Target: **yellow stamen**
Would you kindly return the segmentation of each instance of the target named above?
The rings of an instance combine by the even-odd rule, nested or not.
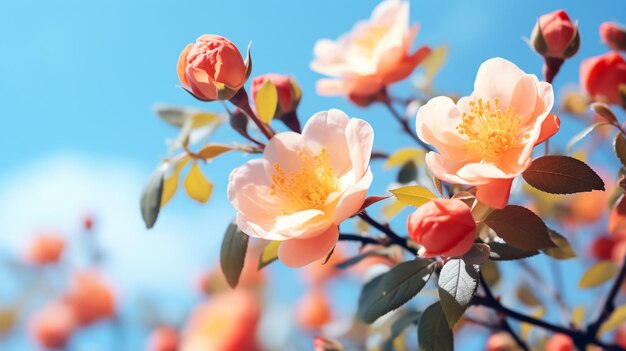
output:
[[[496,98],[492,106],[489,101],[485,102],[481,99],[477,99],[469,102],[471,112],[462,114],[462,122],[456,127],[459,133],[467,137],[467,141],[465,147],[468,151],[480,157],[485,161],[491,163],[499,161],[504,154],[512,148],[520,144],[521,141],[529,137],[528,133],[523,133],[521,122],[521,117],[515,113],[514,109],[509,105],[504,109],[500,108],[498,99]]]
[[[272,181],[270,194],[274,196],[278,196],[282,198],[281,210],[282,214],[289,214],[308,209],[317,209],[322,210],[330,193],[338,190],[339,184],[327,154],[326,148],[322,148],[321,152],[311,158],[306,155],[300,150],[298,154],[304,162],[300,171],[287,174],[278,164],[274,164],[275,173],[272,177]]]
[[[366,32],[362,33],[359,37],[355,38],[353,42],[362,52],[366,56],[370,57],[372,56],[377,45],[389,30],[388,26],[376,25],[370,25]]]

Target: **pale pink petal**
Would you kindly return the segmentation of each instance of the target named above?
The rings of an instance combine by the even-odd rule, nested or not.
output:
[[[476,195],[477,199],[492,208],[499,209],[504,208],[507,204],[509,199],[511,186],[513,178],[508,179],[495,179],[486,184],[477,186],[477,190]]]
[[[333,222],[338,225],[348,218],[355,214],[362,206],[369,188],[373,179],[372,171],[368,169],[366,173],[360,181],[346,189],[336,206],[333,218]]]
[[[499,168],[493,164],[487,163],[467,163],[457,170],[457,175],[460,177],[475,185],[482,183],[484,183],[489,179],[494,179],[511,178],[511,175],[504,172]]]
[[[305,239],[298,239],[298,238],[287,240],[281,243],[278,250],[278,256],[281,262],[287,266],[294,268],[301,267],[327,256],[336,244],[339,234],[337,226],[331,225],[326,232],[314,237]]]
[[[348,145],[350,157],[356,181],[360,180],[368,168],[373,145],[374,131],[370,124],[361,119],[351,118],[345,130],[345,134]],[[337,113],[330,109],[329,113]]]
[[[261,226],[250,221],[246,218],[241,213],[237,213],[236,219],[236,223],[241,231],[248,235],[252,237],[259,238],[266,240],[276,240],[280,241],[288,239],[289,237],[273,231],[273,227],[268,229]]]
[[[464,149],[464,145],[466,140],[463,136],[459,134],[456,128],[461,122],[462,115],[455,104],[450,98],[444,96],[440,96],[429,100],[426,104],[419,109],[416,118],[416,131],[419,138],[425,142],[433,146],[442,154],[446,157],[454,161],[460,161],[467,158],[467,154]]]
[[[307,210],[299,211],[292,214],[277,217],[275,223],[274,231],[286,237],[299,237],[304,238],[316,236],[325,231],[332,223],[331,219],[323,211],[315,209],[309,209]]]
[[[514,148],[507,151],[500,161],[497,166],[506,174],[508,174],[513,177],[518,175],[522,173],[529,165],[531,161],[529,157],[523,157],[529,148],[528,143],[522,147]],[[532,152],[532,143],[530,148]]]
[[[509,104],[512,108],[514,113],[520,116],[522,119],[521,123],[524,125],[531,119],[532,119],[537,115],[532,115],[538,99],[537,92],[537,88],[534,82],[538,79],[533,75],[524,75],[517,83]],[[504,109],[508,106],[500,104],[500,108]]]
[[[447,159],[441,155],[435,152],[430,152],[425,155],[425,161],[427,165],[436,177],[444,181],[457,184],[466,184],[464,185],[474,184],[464,179],[459,177],[456,173],[465,163],[461,163],[452,161]]]
[[[346,139],[346,128],[351,120],[344,112],[334,109],[329,111],[318,112],[308,120],[302,132],[303,139],[307,141],[312,141],[316,144],[327,149],[327,153],[336,176],[340,176],[353,167]],[[321,150],[311,150],[316,154]]]
[[[299,154],[299,150],[308,156],[312,156],[312,152],[304,141],[300,134],[293,132],[285,132],[274,135],[265,148],[264,153],[264,157],[266,161],[265,166],[266,172],[270,175],[275,173],[274,165],[279,165],[286,174],[301,171],[304,161]]]
[[[269,189],[270,181],[265,171],[265,161],[262,159],[254,159],[233,170],[230,175],[227,191],[228,199],[238,212],[243,212],[245,216],[249,216],[253,213],[261,212],[261,216],[268,216],[276,213],[276,203],[269,194]]]
[[[348,92],[348,88],[344,80],[334,79],[319,79],[316,84],[316,91],[318,95],[325,96],[330,96],[343,95]]]
[[[518,81],[524,77],[525,73],[514,64],[504,59],[497,57],[488,60],[481,64],[478,71],[475,82],[474,87],[473,97],[481,98],[487,101],[499,100],[501,106],[508,106],[512,100]]]

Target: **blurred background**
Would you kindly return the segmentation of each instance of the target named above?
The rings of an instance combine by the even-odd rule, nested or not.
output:
[[[316,111],[339,107],[351,116],[365,118],[375,127],[375,149],[391,151],[411,144],[380,105],[364,110],[342,98],[317,97],[314,86],[320,76],[309,69],[315,40],[336,37],[349,30],[357,20],[368,18],[377,1],[208,1],[162,2],[144,1],[0,1],[0,40],[4,53],[0,58],[0,117],[2,121],[0,180],[0,316],[1,350],[40,350],[31,330],[32,316],[62,291],[70,290],[72,272],[97,270],[114,292],[116,318],[92,323],[73,336],[66,350],[143,350],[155,325],[185,326],[190,311],[206,298],[199,282],[217,267],[222,236],[234,213],[225,196],[229,172],[247,159],[236,153],[202,167],[215,188],[209,204],[200,205],[179,192],[162,212],[153,230],[146,230],[141,219],[138,200],[144,183],[167,150],[164,140],[175,138],[178,131],[157,118],[152,108],[158,103],[195,107],[214,112],[224,112],[221,103],[200,103],[177,87],[176,63],[181,50],[204,32],[226,36],[242,50],[252,41],[253,76],[266,73],[288,74],[298,81],[304,93],[299,112],[303,122]],[[626,5],[613,1],[500,2],[459,0],[444,3],[411,1],[411,21],[421,24],[416,45],[445,46],[449,49],[447,61],[434,82],[436,92],[466,96],[471,92],[476,70],[483,61],[496,55],[511,60],[526,72],[541,75],[542,60],[525,42],[539,15],[561,8],[579,22],[582,44],[579,53],[565,63],[554,84],[557,100],[566,89],[577,89],[579,64],[584,58],[607,52],[598,35],[598,24],[608,20],[625,23]],[[267,269],[260,334],[266,350],[309,350],[315,332],[294,329],[294,307],[308,286],[302,270],[289,270],[277,262]],[[27,263],[28,246],[42,233],[53,233],[67,239],[62,264],[53,268],[34,268]],[[336,323],[349,318],[356,308],[360,279],[349,276],[330,283],[328,290]],[[586,119],[563,117],[563,130],[557,135],[556,144],[562,150],[570,137],[588,124]],[[618,166],[606,145],[596,149],[592,162],[612,177]],[[369,194],[382,194],[397,175],[374,164],[376,178]],[[575,287],[583,263],[564,261],[564,285]],[[218,142],[244,141],[225,125],[210,138]],[[591,306],[597,291],[567,293],[566,299]],[[462,350],[480,350],[487,336],[463,337]],[[390,88],[399,97],[412,94],[411,79]],[[598,231],[592,226],[578,232],[582,248],[588,240],[584,233]],[[403,232],[405,216],[398,216],[393,225]]]

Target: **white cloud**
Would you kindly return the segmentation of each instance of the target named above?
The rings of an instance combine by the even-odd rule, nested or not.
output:
[[[74,153],[61,153],[28,164],[0,178],[0,245],[6,252],[18,254],[33,234],[42,229],[56,229],[66,236],[74,237],[71,258],[75,258],[80,248],[76,239],[81,233],[81,218],[88,213],[95,215],[97,235],[109,257],[104,270],[125,298],[149,292],[151,296],[162,294],[172,297],[183,297],[193,294],[193,279],[202,268],[215,262],[223,231],[232,215],[232,211],[223,199],[212,199],[208,206],[191,205],[189,200],[181,196],[166,207],[153,230],[147,232],[142,222],[138,204],[141,190],[150,170],[139,167],[128,160],[96,158]]]

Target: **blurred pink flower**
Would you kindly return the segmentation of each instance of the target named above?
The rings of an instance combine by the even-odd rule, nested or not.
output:
[[[620,87],[626,86],[626,60],[616,51],[606,53],[606,54],[585,59],[581,64],[579,73],[580,77],[580,85],[593,99],[613,104],[624,104],[620,91]]]
[[[255,335],[260,313],[260,307],[256,297],[253,293],[243,290],[228,290],[222,293],[214,295],[210,301],[194,309],[182,339],[181,351],[225,351],[258,350]]]
[[[306,124],[302,133],[288,132],[278,134],[272,138],[266,147],[262,158],[249,161],[231,173],[228,188],[228,198],[237,211],[237,223],[241,230],[252,237],[282,241],[278,251],[279,259],[289,267],[300,267],[326,256],[335,245],[338,238],[338,225],[360,209],[372,180],[369,164],[374,134],[371,126],[363,120],[350,118],[339,109],[316,113]]]
[[[112,290],[108,284],[98,273],[89,271],[75,273],[72,279],[72,284],[69,291],[66,296],[66,300],[74,309],[80,325],[87,325],[113,316],[115,312],[115,296]]]
[[[409,2],[397,0],[387,0],[380,3],[374,10],[370,19],[358,22],[349,33],[342,36],[335,41],[324,39],[317,41],[314,51],[315,58],[311,65],[311,69],[317,72],[335,78],[319,80],[317,86],[317,92],[321,95],[343,95],[355,97],[374,95],[386,85],[406,78],[425,57],[430,53],[430,48],[422,47],[412,54],[408,54],[418,30],[418,25],[409,26]]]
[[[484,62],[479,68],[474,86],[474,92],[469,96],[463,97],[455,104],[450,98],[442,96],[433,98],[417,112],[416,128],[419,138],[435,147],[438,152],[429,152],[426,156],[426,163],[438,178],[451,183],[477,186],[477,199],[494,208],[501,208],[507,205],[513,178],[520,174],[530,165],[533,147],[555,134],[559,128],[559,118],[555,115],[549,114],[554,101],[552,85],[539,81],[535,75],[526,74],[512,63],[501,58],[493,58]]]
[[[56,263],[59,261],[64,251],[66,243],[64,238],[55,234],[41,234],[34,238],[27,248],[26,257],[29,263],[41,265]]]
[[[30,329],[33,336],[40,345],[46,349],[63,349],[76,329],[78,325],[74,309],[64,301],[58,300],[50,303],[34,315],[30,323]]]
[[[600,36],[603,42],[612,49],[617,50],[626,50],[626,28],[616,23],[612,22],[603,22],[599,28]]]

